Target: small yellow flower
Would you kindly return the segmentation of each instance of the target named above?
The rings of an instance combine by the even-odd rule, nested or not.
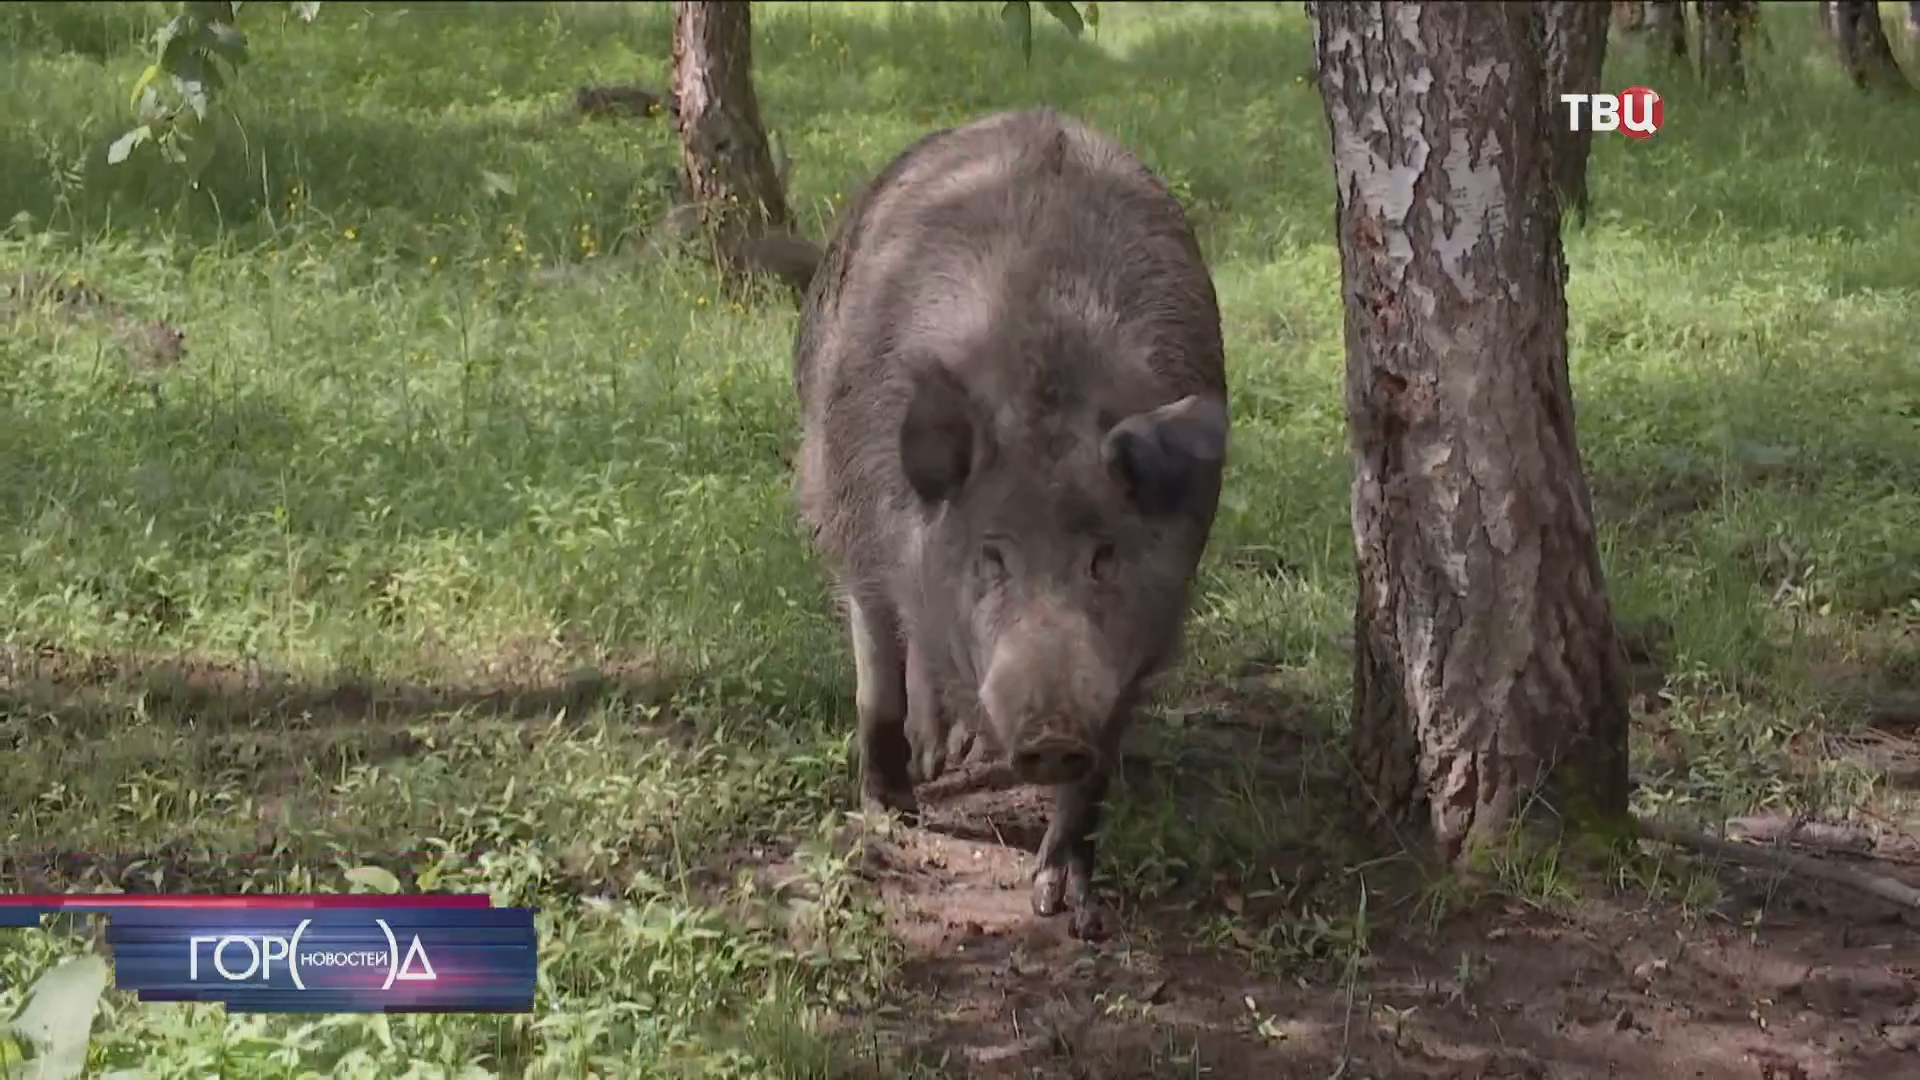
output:
[[[440,263],[440,257],[436,254],[429,257],[429,267],[438,267]]]
[[[343,237],[349,241],[356,241],[358,235],[357,230],[350,226],[343,230]]]
[[[699,295],[696,300],[696,306],[704,308],[708,302],[708,298],[704,295]]]

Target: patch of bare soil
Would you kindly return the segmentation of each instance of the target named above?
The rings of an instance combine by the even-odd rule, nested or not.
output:
[[[1819,884],[1733,877],[1719,912],[1692,923],[1662,905],[1640,899],[1585,900],[1544,910],[1516,902],[1490,903],[1433,931],[1403,903],[1376,914],[1370,956],[1358,976],[1258,971],[1193,943],[1194,915],[1180,910],[1127,912],[1127,931],[1098,945],[1072,940],[1064,918],[1037,919],[1028,908],[1029,854],[1045,824],[1045,797],[1034,791],[989,789],[942,799],[923,793],[923,828],[894,828],[869,859],[893,929],[909,947],[908,1000],[893,1031],[908,1054],[947,1076],[1122,1079],[1163,1075],[1277,1078],[1536,1078],[1669,1077],[1771,1080],[1920,1076],[1920,930],[1891,905]]]

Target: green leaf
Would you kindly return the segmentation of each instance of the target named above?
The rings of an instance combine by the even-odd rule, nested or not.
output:
[[[153,133],[151,128],[144,124],[128,131],[113,142],[107,150],[107,159],[110,165],[116,165],[125,161],[134,149],[150,140]]]
[[[183,6],[188,16],[203,24],[229,22],[234,14],[230,5],[222,0],[190,0]]]
[[[198,36],[201,26],[183,14],[171,20],[156,33],[156,63],[165,70],[176,70],[182,56],[190,54],[193,50],[193,39]]]
[[[347,870],[344,875],[351,884],[385,894],[394,894],[400,892],[401,884],[395,875],[383,868],[376,866],[365,866]]]
[[[1069,0],[1043,0],[1043,7],[1072,35],[1076,37],[1081,36],[1085,25],[1080,13]]]
[[[494,197],[511,196],[516,193],[516,184],[511,176],[506,175],[488,170],[482,170],[482,177],[483,189],[487,195]]]
[[[176,39],[191,30],[191,24],[182,16],[177,16],[155,30],[153,37],[153,44],[156,66],[165,67],[169,51],[173,49]]]
[[[235,67],[246,62],[248,58],[248,41],[244,33],[229,23],[214,23],[209,26],[212,51],[226,60]]]
[[[67,959],[41,977],[30,990],[26,1006],[9,1026],[12,1033],[34,1043],[37,1052],[25,1076],[34,1080],[72,1080],[83,1075],[91,1026],[109,979],[107,964],[101,957],[91,954]]]
[[[1030,64],[1032,51],[1032,23],[1030,6],[1027,0],[1009,0],[1002,8],[1001,16],[1005,24],[1020,42],[1024,60]]]
[[[151,86],[143,89],[137,107],[137,115],[142,122],[150,126],[171,121],[171,111],[165,105],[157,91]]]
[[[130,100],[136,107],[140,102],[143,91],[147,90],[149,86],[163,74],[162,69],[156,64],[149,64],[133,87]]]
[[[174,79],[176,88],[196,119],[200,121],[205,121],[209,109],[208,84],[204,82],[177,77]]]

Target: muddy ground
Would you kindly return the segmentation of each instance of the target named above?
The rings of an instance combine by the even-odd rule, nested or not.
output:
[[[1256,970],[1228,950],[1198,946],[1189,932],[1207,904],[1128,912],[1126,931],[1097,945],[1071,939],[1064,919],[1037,920],[1028,909],[1029,851],[1045,826],[1045,804],[1034,792],[983,787],[977,779],[958,794],[926,799],[924,828],[893,827],[869,841],[868,874],[884,897],[888,920],[910,949],[907,978],[912,998],[889,1025],[904,1052],[943,1074],[987,1078],[1259,1077],[1264,1078],[1530,1078],[1679,1077],[1772,1080],[1920,1076],[1920,915],[1842,887],[1720,866],[1718,903],[1689,917],[1678,904],[1620,888],[1550,903],[1491,896],[1433,925],[1408,902],[1380,897],[1363,960],[1313,971]],[[1919,868],[1887,853],[1873,870],[1920,885]]]

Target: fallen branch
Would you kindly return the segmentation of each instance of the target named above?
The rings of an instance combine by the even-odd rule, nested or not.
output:
[[[1867,830],[1856,826],[1815,822],[1772,815],[1729,819],[1725,824],[1729,839],[1759,844],[1789,844],[1860,856],[1872,856],[1875,845],[1874,836]]]
[[[1851,866],[1833,863],[1783,850],[1777,846],[1763,847],[1722,839],[1679,824],[1648,819],[1637,819],[1640,832],[1646,838],[1721,858],[1729,862],[1755,868],[1779,870],[1848,887],[1902,907],[1920,910],[1920,890],[1892,878],[1868,873]]]

